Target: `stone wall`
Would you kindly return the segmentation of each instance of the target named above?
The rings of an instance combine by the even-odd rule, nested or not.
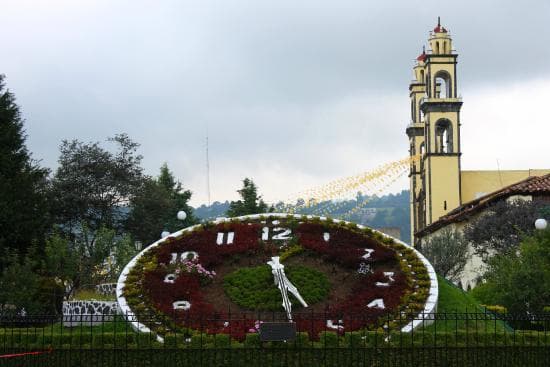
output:
[[[100,324],[105,321],[112,321],[115,315],[118,311],[118,303],[115,301],[106,301],[87,300],[83,301],[73,301],[63,302],[63,324],[68,327],[77,326],[82,324],[91,325]]]

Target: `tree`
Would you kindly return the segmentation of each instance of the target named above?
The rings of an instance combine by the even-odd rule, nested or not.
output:
[[[230,217],[234,217],[239,216],[250,214],[264,213],[268,211],[268,207],[266,203],[258,195],[256,186],[252,180],[246,177],[243,181],[243,188],[237,191],[243,200],[232,201],[226,215]]]
[[[32,160],[25,144],[25,135],[23,129],[23,120],[14,95],[5,89],[4,76],[0,74],[0,249],[14,250],[20,255],[25,255],[32,243],[42,244],[46,233],[50,226],[47,202],[47,170],[39,167],[37,163]],[[5,261],[0,260],[0,270],[5,265]],[[0,258],[6,259],[3,255]]]
[[[34,315],[53,315],[58,314],[61,310],[61,303],[63,299],[63,285],[54,278],[40,275],[40,265],[37,260],[36,247],[31,246],[28,250],[27,254],[23,256],[13,253],[5,255],[5,260],[6,265],[0,274],[0,314],[3,316],[33,314]]]
[[[171,202],[171,210],[165,212],[164,221],[165,229],[172,232],[196,223],[197,221],[193,214],[193,209],[187,204],[192,195],[191,190],[184,190],[181,183],[175,179],[172,173],[165,162],[161,167],[160,174],[157,180],[159,185],[168,192]],[[187,218],[183,222],[177,219],[177,211],[183,211],[187,214]]]
[[[42,275],[56,278],[63,285],[65,298],[67,298],[72,292],[75,281],[79,274],[78,262],[80,261],[78,253],[68,240],[58,232],[54,232],[46,241],[42,271]]]
[[[452,281],[458,281],[469,258],[468,253],[468,243],[460,232],[448,229],[444,229],[441,233],[434,236],[422,244],[421,251],[431,263],[438,274]]]
[[[114,154],[101,147],[98,142],[92,143],[83,143],[77,140],[63,141],[60,148],[59,166],[53,179],[52,186],[53,211],[55,215],[56,222],[68,233],[76,234],[82,231],[81,225],[86,226],[92,233],[102,227],[115,229],[119,232],[122,228],[122,218],[126,215],[124,208],[135,195],[142,182],[141,155],[135,154],[139,145],[131,140],[127,135],[121,134],[107,140],[117,145],[117,150]]]
[[[172,232],[196,223],[197,221],[193,214],[193,210],[188,204],[192,194],[189,190],[184,190],[181,183],[176,180],[165,163],[160,170],[160,174],[157,179],[148,178],[144,180],[142,185],[137,195],[131,200],[130,205],[131,210],[126,221],[126,228],[132,235],[136,239],[147,245],[152,243],[160,238],[161,231],[166,230]],[[181,210],[185,211],[188,217],[183,221],[177,220],[177,212]]]
[[[533,201],[516,200],[511,202],[503,201],[498,202],[487,209],[487,213],[481,215],[478,219],[467,225],[464,231],[464,235],[467,241],[471,242],[476,254],[480,256],[486,261],[490,255],[497,253],[504,253],[517,248],[522,238],[533,233],[534,229],[534,222],[541,214],[545,209],[544,203]]]
[[[550,229],[543,231],[537,231],[531,236],[524,238],[519,245],[519,251],[512,250],[491,257],[488,261],[488,268],[483,277],[484,282],[473,290],[474,296],[484,303],[501,305],[507,308],[508,312],[526,314],[531,313],[542,312],[544,307],[550,305]]]

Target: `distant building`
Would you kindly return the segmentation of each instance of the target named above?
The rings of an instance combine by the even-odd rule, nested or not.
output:
[[[439,22],[430,35],[429,40],[430,50],[417,57],[414,69],[414,79],[409,86],[411,103],[411,121],[406,130],[411,158],[410,183],[411,242],[416,246],[450,223],[448,218],[452,217],[454,213],[464,212],[471,207],[476,207],[489,198],[502,199],[506,196],[520,195],[539,196],[529,191],[522,191],[521,182],[529,186],[530,179],[549,174],[550,169],[539,170],[489,171],[461,171],[460,112],[463,103],[458,93],[457,76],[457,53],[453,50],[452,41],[448,31]],[[473,264],[469,264],[465,273],[465,282],[475,278],[479,275],[474,273]],[[483,210],[486,206],[480,205],[479,210]]]

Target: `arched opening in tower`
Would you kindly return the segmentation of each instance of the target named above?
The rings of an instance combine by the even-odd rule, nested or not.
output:
[[[439,71],[435,76],[435,98],[452,98],[451,79],[450,75],[444,71]]]

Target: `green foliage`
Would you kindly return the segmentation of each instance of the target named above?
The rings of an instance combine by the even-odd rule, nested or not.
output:
[[[464,292],[461,288],[457,287],[445,279],[438,275],[439,295],[437,310],[439,312],[445,313],[466,312],[482,312],[481,304],[472,296],[468,293]]]
[[[51,225],[48,213],[46,177],[48,173],[47,169],[40,168],[32,158],[25,145],[25,136],[23,128],[23,120],[14,96],[10,91],[5,89],[4,76],[0,74],[0,248],[4,251],[15,251],[20,255],[25,255],[32,244],[42,245],[45,234]],[[4,253],[0,253],[0,271],[6,264],[7,258]]]
[[[34,259],[37,257],[32,247],[26,256],[22,259],[15,253],[10,254],[6,260],[7,264],[0,275],[0,314],[7,315],[33,314],[37,315],[44,314],[55,315],[59,313],[64,293],[64,289],[61,283],[57,280],[51,277],[40,276],[37,272],[38,265]]]
[[[521,243],[518,251],[512,251],[492,257],[488,263],[488,268],[484,276],[485,282],[476,287],[474,293],[479,300],[487,304],[496,304],[504,306],[512,313],[533,313],[542,312],[544,307],[550,304],[550,230],[538,231],[531,236],[524,239]]]
[[[81,234],[71,240],[59,232],[54,233],[46,242],[45,253],[41,274],[58,279],[60,283],[65,285],[68,290],[68,297],[75,288],[93,286],[100,283],[116,281],[122,269],[136,252],[133,243],[128,235],[118,237],[113,229],[101,228],[92,234],[86,226],[82,226],[83,230]]]
[[[53,276],[58,278],[64,283],[73,279],[78,271],[77,259],[77,255],[71,247],[69,241],[59,233],[55,232],[46,240],[44,262],[44,273],[50,276]]]
[[[141,241],[146,246],[159,239],[162,231],[166,230],[173,232],[196,223],[197,221],[193,214],[193,209],[187,204],[191,197],[191,191],[183,189],[181,183],[176,180],[165,162],[160,169],[160,174],[157,179],[145,178],[136,196],[132,198],[130,204],[131,210],[125,224],[126,229],[130,232],[135,239]],[[177,212],[181,210],[185,211],[188,217],[183,221],[177,220]]]
[[[95,326],[73,329],[58,329],[34,327],[30,329],[0,329],[0,343],[6,348],[23,348],[31,346],[41,349],[46,349],[50,346],[60,350],[71,348],[75,354],[77,350],[90,348],[108,350],[116,348],[143,349],[157,348],[159,353],[164,353],[172,348],[202,350],[216,349],[220,353],[221,348],[241,350],[242,346],[253,349],[261,348],[263,353],[267,353],[271,350],[284,348],[286,353],[296,349],[303,353],[312,347],[319,354],[324,348],[350,349],[356,352],[363,348],[382,347],[387,353],[394,348],[447,346],[453,348],[468,349],[462,347],[527,346],[546,348],[550,345],[550,339],[546,333],[534,331],[522,331],[508,332],[504,330],[487,330],[483,324],[475,330],[451,330],[423,331],[408,333],[377,331],[367,331],[347,332],[342,335],[331,332],[322,332],[318,341],[312,342],[306,333],[298,333],[296,339],[287,343],[261,343],[257,333],[247,334],[243,343],[230,339],[227,334],[210,335],[206,334],[192,336],[190,341],[181,333],[165,335],[165,344],[157,342],[154,335],[147,333],[134,333],[131,329],[116,331]]]
[[[237,191],[243,200],[232,201],[226,215],[230,217],[234,217],[251,214],[264,213],[268,211],[268,206],[257,193],[257,187],[251,179],[245,178],[243,181],[243,188]]]
[[[266,265],[256,267],[240,269],[228,275],[224,279],[224,289],[229,298],[234,302],[245,309],[254,310],[265,310],[274,311],[281,310],[281,305],[282,301],[280,291],[274,284],[273,276],[270,267]],[[288,278],[298,289],[305,301],[309,304],[314,304],[323,300],[328,296],[330,286],[326,275],[318,271],[302,266],[286,266],[285,272]],[[297,301],[292,301],[293,305],[299,308],[301,304]],[[293,296],[289,292],[289,298]]]
[[[83,226],[87,227],[92,234],[103,227],[112,228],[119,232],[122,228],[122,218],[126,215],[121,208],[127,204],[129,199],[134,197],[142,182],[141,155],[136,154],[139,144],[135,143],[126,134],[121,134],[107,140],[117,146],[117,151],[113,153],[100,146],[98,142],[90,143],[84,143],[77,140],[68,141],[64,140],[60,147],[59,166],[52,181],[52,202],[56,223],[62,225],[62,229],[72,235],[76,236],[83,231]]]
[[[464,231],[464,235],[467,241],[471,242],[476,253],[484,259],[488,259],[490,254],[499,253],[505,253],[509,251],[517,249],[522,238],[533,234],[534,228],[534,221],[550,208],[542,202],[532,201],[517,200],[512,202],[501,201],[489,207],[486,214],[481,216],[466,227]]]
[[[507,329],[507,325],[502,321],[494,320],[489,314],[485,319],[479,315],[486,311],[472,295],[455,286],[444,278],[438,276],[439,294],[437,312],[443,314],[447,314],[447,317],[442,317],[424,329],[430,332],[448,332],[470,330],[489,332],[502,332]],[[471,314],[468,319],[465,315],[467,313]]]
[[[469,258],[468,253],[468,243],[460,232],[448,229],[443,229],[439,234],[422,243],[421,251],[431,263],[438,274],[452,281],[458,281]]]
[[[284,249],[280,255],[280,261],[282,262],[291,257],[298,254],[302,253],[305,249],[300,245],[296,243],[292,244],[291,244],[285,249]]]
[[[74,294],[71,300],[87,300],[110,301],[115,301],[116,299],[115,295],[107,295],[99,293],[94,289],[84,288],[77,290]]]
[[[503,314],[507,313],[507,309],[505,307],[498,305],[482,305],[486,310],[491,312],[499,314]]]

